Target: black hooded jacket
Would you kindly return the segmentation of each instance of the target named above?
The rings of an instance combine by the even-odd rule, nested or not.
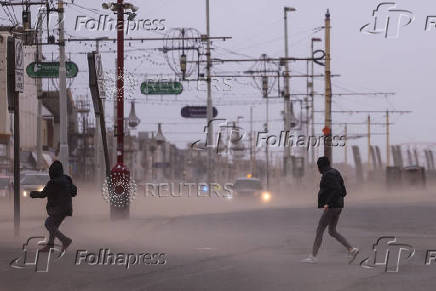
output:
[[[344,197],[348,194],[344,184],[344,181],[339,171],[333,168],[329,167],[322,170],[322,176],[320,184],[320,189],[318,195],[318,207],[323,208],[325,204],[330,208],[344,208]]]
[[[47,198],[47,202],[46,209],[49,216],[72,216],[72,197],[75,197],[77,194],[77,187],[73,184],[70,176],[64,174],[62,164],[56,161],[49,167],[49,173],[50,179],[47,184],[42,191],[32,191],[29,195],[33,198]]]

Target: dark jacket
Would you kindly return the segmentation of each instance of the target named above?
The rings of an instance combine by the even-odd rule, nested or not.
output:
[[[320,184],[320,189],[318,195],[318,208],[323,208],[325,204],[330,208],[344,208],[344,198],[347,194],[343,179],[339,171],[333,168],[328,168],[322,171],[322,176]]]
[[[46,209],[49,216],[72,216],[72,197],[75,197],[77,194],[77,187],[72,183],[72,179],[68,175],[64,175],[62,167],[57,167],[52,165],[49,170],[50,179],[47,184],[42,191],[32,191],[29,195],[33,198],[47,198],[47,202]]]

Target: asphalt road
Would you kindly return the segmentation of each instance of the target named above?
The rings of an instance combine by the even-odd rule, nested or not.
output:
[[[0,290],[57,290],[243,290],[433,290],[435,285],[436,263],[425,265],[426,250],[436,250],[436,199],[429,194],[427,201],[410,201],[406,203],[368,202],[353,203],[344,209],[338,229],[353,244],[362,250],[354,265],[348,265],[345,249],[325,233],[323,245],[319,254],[319,263],[315,265],[299,262],[310,252],[317,222],[321,212],[309,205],[241,208],[227,211],[209,211],[205,209],[196,214],[179,213],[159,215],[134,210],[129,221],[110,222],[104,213],[92,214],[77,209],[75,216],[66,220],[60,229],[75,240],[64,256],[58,260],[50,259],[48,273],[36,273],[31,265],[21,270],[9,267],[11,260],[21,255],[21,245],[29,236],[45,234],[42,224],[44,217],[38,205],[24,206],[29,211],[23,215],[20,238],[12,237],[10,211],[3,211],[0,215],[0,230],[3,235],[0,241]],[[387,273],[382,265],[371,269],[361,267],[359,262],[371,255],[373,245],[379,236],[397,236],[398,242],[411,245],[416,251],[410,261],[400,257],[399,272]],[[108,248],[115,254],[165,253],[165,264],[146,264],[134,265],[126,269],[125,265],[90,265],[82,261],[79,265],[75,264],[78,249],[97,254],[100,248]]]

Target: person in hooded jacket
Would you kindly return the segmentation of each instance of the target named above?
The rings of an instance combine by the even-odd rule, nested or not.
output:
[[[72,197],[77,196],[77,187],[72,182],[72,178],[69,176],[64,174],[62,163],[56,160],[51,165],[49,168],[49,173],[50,179],[42,191],[31,191],[30,196],[32,198],[47,198],[46,210],[47,210],[48,217],[45,222],[45,226],[49,232],[49,239],[47,245],[40,250],[42,252],[48,252],[54,245],[55,238],[58,238],[62,243],[62,251],[66,250],[72,242],[72,239],[66,236],[61,232],[59,231],[59,227],[63,220],[68,216],[72,216]]]
[[[326,157],[320,157],[317,162],[318,170],[322,175],[320,185],[320,189],[318,193],[318,207],[324,210],[319,222],[316,233],[316,237],[313,245],[312,254],[301,262],[308,263],[317,263],[317,254],[322,242],[323,233],[328,225],[328,233],[333,237],[347,249],[350,258],[349,263],[352,263],[355,259],[359,252],[359,249],[352,247],[348,241],[339,233],[335,230],[341,213],[344,206],[344,198],[347,194],[343,178],[338,170],[330,166],[330,160]]]

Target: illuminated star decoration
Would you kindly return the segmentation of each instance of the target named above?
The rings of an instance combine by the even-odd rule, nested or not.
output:
[[[122,208],[128,206],[130,202],[134,200],[136,195],[137,186],[134,180],[125,175],[121,173],[112,173],[111,177],[107,177],[103,183],[102,191],[102,195],[105,201],[116,207]]]
[[[116,75],[113,71],[109,71],[104,73],[104,79],[103,84],[106,94],[106,100],[117,100],[118,94],[117,83],[117,79]],[[124,99],[134,99],[137,92],[137,89],[139,85],[139,82],[135,74],[128,72],[124,72]]]

